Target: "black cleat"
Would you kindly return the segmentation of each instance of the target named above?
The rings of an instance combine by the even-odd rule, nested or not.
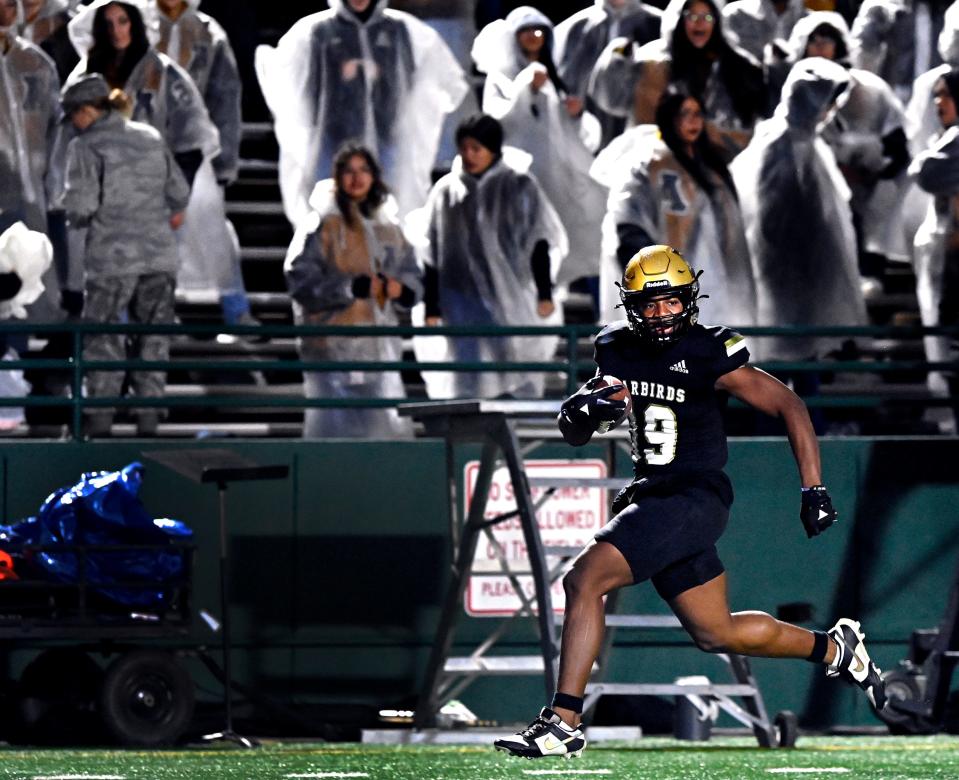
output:
[[[887,700],[884,683],[881,677],[881,671],[871,659],[864,645],[865,635],[861,630],[860,623],[843,617],[827,633],[836,642],[838,651],[833,663],[827,667],[827,676],[841,678],[856,685],[864,691],[870,702],[877,711],[883,709]]]
[[[496,740],[493,746],[498,750],[516,756],[530,759],[551,756],[562,756],[568,759],[580,756],[586,745],[586,739],[582,728],[568,726],[559,716],[549,708],[544,707],[537,718],[532,721],[528,728],[514,735]]]

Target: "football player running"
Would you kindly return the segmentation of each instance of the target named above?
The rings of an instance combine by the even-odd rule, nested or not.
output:
[[[843,617],[827,632],[806,630],[757,611],[729,612],[726,576],[715,545],[725,529],[733,493],[723,469],[728,455],[722,416],[727,393],[784,422],[802,483],[800,518],[810,539],[836,522],[837,514],[822,480],[818,443],[804,402],[776,378],[748,364],[749,354],[744,337],[728,328],[697,325],[699,278],[675,249],[659,245],[644,248],[629,261],[619,289],[626,319],[609,324],[595,339],[596,376],[563,403],[558,422],[564,439],[573,446],[585,445],[603,421],[617,421],[625,412],[625,401],[610,398],[623,389],[621,385],[598,387],[600,375],[619,377],[633,398],[629,417],[635,478],[613,501],[613,519],[578,556],[563,581],[566,597],[557,693],[525,730],[494,742],[496,749],[527,758],[580,755],[587,742],[581,723],[584,689],[604,636],[604,596],[614,590],[650,579],[699,648],[708,652],[763,657],[798,658],[825,665],[827,676],[844,678],[860,687],[877,710],[887,701],[879,670],[869,657],[859,623]]]

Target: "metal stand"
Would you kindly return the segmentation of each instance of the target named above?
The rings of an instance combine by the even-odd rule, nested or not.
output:
[[[453,445],[469,442],[482,442],[482,453],[473,497],[467,517],[461,528],[455,521],[459,513],[455,492],[455,479],[451,482],[454,555],[452,578],[444,599],[438,627],[415,715],[414,726],[419,729],[435,726],[437,713],[458,676],[470,680],[478,674],[543,674],[547,699],[555,690],[559,651],[550,590],[550,580],[531,496],[516,437],[510,417],[527,415],[556,416],[558,403],[507,401],[453,401],[402,405],[398,412],[423,422],[428,436],[445,437],[450,464]],[[536,619],[540,638],[540,656],[483,658],[484,654],[499,638],[495,635],[486,641],[468,658],[449,658],[463,598],[479,537],[487,529],[517,515],[520,521],[528,551],[530,568],[535,586]],[[499,459],[505,460],[517,504],[517,511],[489,519],[484,518],[489,489]],[[528,600],[521,611],[531,615],[532,605]]]
[[[259,741],[234,732],[232,705],[231,623],[228,599],[229,567],[227,520],[227,490],[229,482],[261,480],[284,479],[290,474],[288,465],[262,466],[230,450],[197,449],[144,452],[144,456],[164,465],[196,482],[204,484],[216,483],[218,493],[219,551],[219,580],[221,623],[220,627],[224,677],[223,688],[225,724],[223,730],[202,736],[204,742],[226,741],[245,748],[259,747]]]

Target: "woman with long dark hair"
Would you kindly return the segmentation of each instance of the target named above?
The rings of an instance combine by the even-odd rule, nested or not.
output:
[[[286,258],[284,269],[297,323],[312,325],[399,325],[399,314],[413,306],[423,294],[418,263],[397,221],[397,205],[382,178],[380,165],[368,147],[348,143],[333,159],[333,179],[318,182],[310,199],[311,212],[296,233]],[[407,421],[399,419],[394,409],[356,408],[309,408],[305,413],[304,438],[344,437],[394,438],[412,434]],[[307,399],[402,398],[405,392],[399,371],[306,371],[303,376]],[[300,356],[305,360],[343,360],[398,361],[402,356],[401,337],[306,337],[300,340]]]
[[[204,159],[218,151],[218,136],[206,110],[202,97],[187,73],[153,48],[150,41],[156,5],[138,0],[123,3],[116,0],[97,0],[90,5],[84,6],[69,24],[70,38],[82,58],[69,78],[71,82],[84,74],[101,73],[112,88],[123,90],[129,102],[127,112],[130,118],[150,125],[158,130],[173,153],[190,184]]]
[[[721,13],[713,0],[685,0],[670,4],[663,16],[663,35],[659,40],[640,46],[623,39],[614,40],[599,59],[591,77],[590,94],[604,110],[628,117],[630,124],[654,123],[656,108],[664,91],[670,84],[682,84],[692,94],[699,95],[706,113],[707,131],[729,162],[748,143],[754,123],[762,117],[767,106],[762,68],[749,54],[732,46],[723,36]]]
[[[596,247],[600,240],[605,194],[588,173],[601,138],[600,123],[584,107],[582,98],[571,94],[556,68],[552,57],[553,25],[544,14],[531,6],[521,6],[483,29],[475,40],[472,54],[479,70],[487,74],[483,97],[483,111],[501,122],[507,144],[533,155],[531,170],[565,225],[569,239],[569,252],[559,269],[557,285],[564,286],[584,277],[591,291],[598,293],[598,265]]]
[[[615,293],[614,280],[621,278],[626,264],[642,248],[651,244],[671,245],[707,276],[711,296],[700,304],[703,322],[748,325],[754,322],[755,293],[737,193],[720,151],[706,135],[704,109],[700,100],[681,85],[669,86],[655,111],[658,139],[646,128],[635,128],[614,141],[598,158],[594,170],[610,186],[609,209],[605,226],[604,288]],[[603,313],[615,318],[611,299]]]

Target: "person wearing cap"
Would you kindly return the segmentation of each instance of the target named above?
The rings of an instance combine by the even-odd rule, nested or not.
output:
[[[594,311],[598,309],[599,289],[598,284],[599,262],[596,250],[600,242],[606,192],[588,173],[601,140],[601,127],[596,117],[585,109],[583,99],[571,93],[559,75],[552,56],[553,30],[551,20],[534,7],[522,6],[510,12],[504,20],[496,20],[485,27],[474,41],[472,55],[478,69],[487,74],[483,94],[483,111],[500,121],[511,145],[532,155],[531,171],[558,212],[569,237],[569,250],[556,281],[558,286],[566,287],[581,279],[576,286],[591,294]]]
[[[179,164],[157,130],[145,124],[126,120],[121,110],[126,100],[122,90],[112,90],[101,74],[87,74],[67,86],[62,92],[62,108],[79,134],[68,144],[63,203],[72,230],[84,231],[84,271],[85,319],[97,323],[121,323],[126,313],[130,322],[150,324],[174,323],[174,291],[178,260],[174,230],[181,224],[190,189]],[[85,360],[121,360],[127,357],[124,334],[105,333],[88,336],[84,348]],[[149,334],[133,338],[130,357],[145,360],[168,360],[169,335]],[[113,397],[121,395],[123,372],[97,371],[86,375],[86,394],[91,397]],[[161,371],[133,372],[130,383],[137,397],[162,398],[166,374]],[[109,436],[114,410],[98,407],[89,412],[85,420],[87,436]],[[160,419],[158,407],[136,409],[138,435],[153,435]]]
[[[239,242],[232,224],[227,220],[224,189],[237,178],[241,132],[241,81],[235,57],[226,33],[216,20],[198,10],[199,0],[155,0],[160,34],[155,48],[187,71],[199,90],[211,119],[219,134],[219,154],[205,158],[194,181],[183,229],[177,232],[181,261],[178,283],[180,289],[211,290],[218,294],[224,319],[227,324],[259,325],[252,314],[242,275]]]
[[[470,117],[458,125],[455,136],[459,151],[450,173],[439,180],[430,192],[424,212],[428,245],[425,252],[425,324],[430,325],[555,325],[561,323],[552,296],[552,284],[567,249],[566,232],[556,212],[530,170],[529,154],[503,145],[503,128],[495,118],[483,114]],[[437,340],[433,337],[414,341],[419,360],[492,361],[548,361],[556,344],[556,337],[480,337],[458,336]],[[506,393],[519,397],[541,396],[545,378],[542,373],[488,372],[458,371],[450,378],[423,372],[431,397],[492,397]]]
[[[300,18],[275,46],[258,46],[254,60],[260,87],[275,120],[275,130],[280,149],[280,182],[286,216],[295,227],[309,213],[308,200],[317,181],[330,177],[333,156],[345,142],[361,143],[376,155],[398,201],[401,217],[421,206],[429,187],[444,117],[455,110],[470,89],[463,70],[438,33],[410,14],[388,8],[389,0],[330,0],[329,9]]]
[[[916,156],[909,169],[918,186],[931,196],[926,216],[915,236],[915,263],[917,279],[917,294],[923,326],[953,326],[959,323],[959,67],[954,66],[943,72],[933,84],[932,95],[941,128],[940,136],[927,149]],[[925,336],[926,358],[931,361],[955,360],[955,354],[948,338],[941,336]],[[947,393],[955,398],[959,389],[959,382],[954,375],[936,371],[929,374],[930,389],[939,397]],[[938,423],[944,432],[955,432],[957,419],[946,419]],[[952,415],[959,417],[955,408]]]

